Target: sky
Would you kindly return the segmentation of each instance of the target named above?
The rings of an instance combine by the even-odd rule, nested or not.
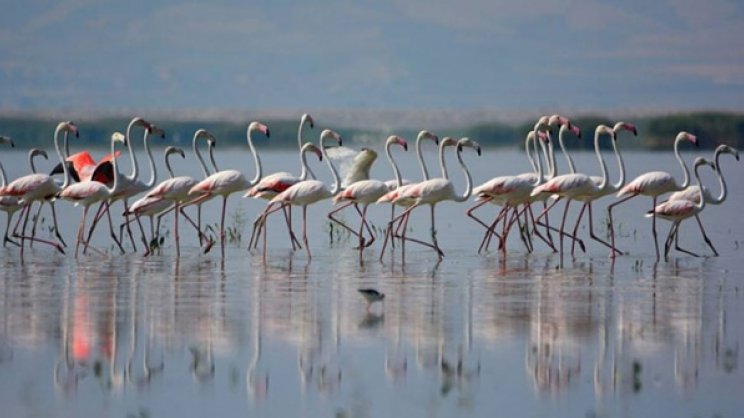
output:
[[[609,1],[587,0],[474,1],[416,0],[214,1],[0,0],[0,109],[162,109],[388,109],[517,110],[555,107],[596,111],[619,109],[698,109],[743,110],[744,96],[744,2],[717,0],[647,0]]]

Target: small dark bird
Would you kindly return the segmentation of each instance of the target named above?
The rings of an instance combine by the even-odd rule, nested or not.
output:
[[[371,306],[374,302],[383,301],[385,297],[385,294],[371,288],[364,288],[362,289],[358,289],[358,292],[361,293],[367,302],[367,310],[368,312]]]

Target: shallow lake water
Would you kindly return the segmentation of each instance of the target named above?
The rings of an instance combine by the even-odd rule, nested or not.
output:
[[[36,244],[21,264],[16,247],[0,250],[0,401],[6,417],[129,417],[274,416],[278,417],[491,416],[635,417],[640,416],[737,417],[744,406],[744,373],[740,366],[744,337],[744,279],[740,273],[744,227],[737,217],[744,202],[744,168],[732,158],[722,157],[723,169],[729,181],[729,199],[724,205],[708,207],[701,217],[721,256],[697,258],[674,252],[670,261],[655,263],[649,220],[641,216],[652,204],[640,197],[618,208],[619,247],[630,252],[612,263],[605,248],[587,242],[588,252],[566,257],[565,269],[558,269],[558,256],[536,240],[533,254],[527,254],[514,234],[506,258],[494,251],[481,256],[476,253],[482,230],[463,214],[467,205],[448,203],[437,209],[437,234],[447,257],[440,264],[430,250],[408,244],[404,263],[399,248],[379,261],[380,242],[374,244],[360,261],[352,241],[342,234],[331,235],[325,215],[332,206],[326,201],[309,210],[312,260],[302,251],[292,252],[279,218],[271,222],[267,260],[246,250],[251,221],[265,203],[231,197],[227,224],[242,235],[229,241],[222,261],[218,249],[202,256],[193,230],[184,229],[182,256],[177,260],[172,245],[170,217],[162,227],[168,237],[161,254],[146,258],[129,250],[123,257],[112,251],[105,229],[97,232],[94,243],[106,256],[94,252],[76,259]],[[497,175],[528,171],[522,153],[485,148],[483,157],[465,155],[477,184]],[[671,153],[624,153],[630,178],[654,168],[680,173]],[[216,156],[222,168],[236,167],[252,178],[253,166],[246,150],[223,150]],[[264,151],[264,171],[295,170],[296,155],[288,151]],[[81,209],[59,202],[60,229],[71,246]],[[23,152],[4,152],[0,157],[12,179],[27,170]],[[694,223],[683,225],[681,239],[689,249],[709,255]],[[369,311],[357,288],[371,286],[387,294],[384,303],[374,304]],[[426,238],[429,234],[427,210],[411,221],[410,234]],[[419,178],[411,154],[400,158],[405,178]],[[219,217],[219,201],[205,204],[205,223],[214,224]],[[369,210],[373,224],[383,226],[390,208],[375,207]],[[576,165],[596,172],[593,154],[580,153]],[[174,161],[175,172],[199,173],[191,158],[186,162]],[[596,207],[597,229],[603,234],[607,198]],[[392,178],[384,158],[372,170],[376,178]],[[459,191],[463,181],[453,161],[449,164]],[[660,240],[664,239],[669,223],[659,221]],[[326,169],[314,162],[315,171],[327,179]],[[49,235],[47,213],[40,234]],[[702,178],[718,193],[708,172]],[[295,228],[299,231],[299,212],[295,210]],[[343,218],[355,223],[357,219],[348,212]],[[495,206],[480,213],[495,215]]]

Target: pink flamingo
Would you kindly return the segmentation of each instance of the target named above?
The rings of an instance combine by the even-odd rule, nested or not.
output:
[[[343,191],[335,196],[333,200],[334,204],[341,202],[346,202],[344,205],[328,213],[328,218],[332,221],[337,223],[358,237],[359,241],[359,250],[361,256],[363,249],[371,245],[375,240],[374,235],[366,220],[366,215],[369,205],[376,202],[386,194],[389,190],[388,186],[385,182],[377,180],[362,180],[351,184]],[[407,152],[407,144],[405,140],[399,136],[395,135],[390,135],[385,142],[385,153],[393,169],[397,187],[403,186],[400,172],[391,154],[390,147],[394,144],[401,145]],[[360,214],[361,220],[358,232],[354,230],[343,222],[335,218],[333,215],[352,205]],[[363,233],[365,226],[370,237],[370,241],[366,241]],[[363,205],[360,212],[359,204]]]
[[[301,206],[303,219],[302,223],[303,233],[303,241],[308,258],[312,258],[307,236],[307,207],[312,204],[332,197],[339,193],[341,189],[341,180],[336,169],[326,153],[325,141],[330,140],[335,140],[339,146],[342,144],[342,137],[337,133],[329,129],[326,129],[321,132],[320,139],[320,148],[323,156],[332,174],[334,181],[333,188],[329,190],[327,186],[321,181],[313,179],[296,183],[274,197],[261,214],[261,224],[265,224],[268,216],[273,213],[279,210],[285,205]],[[263,245],[263,257],[266,258],[266,234],[264,234]]]
[[[595,235],[593,228],[592,202],[608,195],[615,193],[623,187],[625,180],[625,174],[624,163],[616,141],[618,132],[625,130],[632,133],[637,137],[637,130],[634,125],[624,122],[617,122],[613,128],[614,134],[612,144],[616,159],[618,164],[619,178],[617,182],[613,184],[606,181],[604,188],[596,190],[596,193],[577,198],[576,200],[585,202],[581,208],[573,230],[573,236],[577,235],[579,226],[585,210],[588,209],[590,238],[604,245],[613,251],[622,254],[621,252],[602,239]],[[590,177],[598,187],[602,182],[602,178],[597,176]],[[575,241],[573,241],[570,254],[574,255]]]
[[[181,214],[195,227],[199,236],[200,242],[206,240],[207,244],[204,250],[205,253],[209,251],[213,243],[205,237],[201,230],[200,221],[198,225],[193,222],[183,210],[184,203],[192,198],[190,190],[200,182],[189,176],[177,176],[163,181],[145,195],[145,199],[162,199],[172,204],[174,212],[174,233],[176,245],[176,254],[180,257],[180,243],[179,220]],[[203,129],[199,129],[195,133],[192,140],[192,147],[194,152],[201,167],[205,179],[209,178],[208,170],[204,161],[198,148],[197,143],[200,138],[206,138],[210,151],[210,158],[212,158],[212,152],[213,146],[216,140],[212,134]],[[158,225],[162,218],[167,212],[158,215]],[[198,207],[204,202],[196,202]]]
[[[406,237],[406,232],[408,220],[408,216],[402,217],[392,217],[388,224],[388,227],[380,255],[381,260],[383,256],[389,239],[391,243],[391,248],[394,244],[394,239],[397,238],[401,239],[401,244],[402,254],[405,254],[405,242],[408,240],[425,245],[426,244],[416,239]],[[402,206],[407,209],[416,203],[417,198],[411,195],[411,189],[421,183],[405,185],[390,192],[379,199],[378,203],[390,202],[394,205]],[[445,137],[438,143],[438,156],[442,178],[448,178],[448,171],[446,165],[444,153],[446,148],[457,145],[457,141],[450,137]],[[399,219],[398,224],[395,230],[391,229],[396,219]],[[426,172],[426,179],[422,181],[429,181],[428,172]],[[432,240],[435,238],[432,230]],[[431,219],[432,225],[436,220]]]
[[[89,208],[92,204],[99,203],[103,203],[108,217],[110,233],[122,252],[124,253],[122,246],[114,232],[109,209],[109,201],[114,194],[118,191],[119,183],[119,178],[116,159],[113,159],[112,163],[113,167],[113,186],[110,188],[102,183],[92,180],[80,182],[70,185],[60,192],[58,196],[63,199],[75,202],[75,206],[83,205],[83,213],[78,231],[76,243],[75,256],[77,259],[80,243],[84,242],[87,248],[90,237],[86,240],[85,237],[85,222]],[[111,138],[111,150],[113,155],[116,143],[119,142],[126,144],[126,136],[116,131]],[[64,171],[68,170],[65,166]]]
[[[653,216],[672,221],[672,225],[665,241],[665,246],[664,255],[665,261],[668,261],[668,256],[673,239],[678,233],[679,226],[682,221],[693,216],[697,216],[705,208],[706,199],[702,198],[695,202],[683,199],[666,201],[647,213],[647,217]],[[698,188],[700,188],[699,166],[707,165],[715,169],[717,168],[713,163],[699,156],[694,162],[694,173]],[[697,257],[698,255],[689,251],[683,251]]]
[[[322,155],[319,149],[313,145],[303,144],[302,134],[304,126],[307,124],[311,129],[314,128],[314,121],[310,115],[306,113],[301,116],[301,118],[297,133],[297,140],[300,156],[301,172],[299,177],[287,172],[280,172],[271,174],[264,177],[242,197],[249,197],[270,200],[278,194],[300,181],[306,180],[309,172],[312,175],[307,166],[305,152],[310,151],[315,152],[318,157],[322,159]],[[285,207],[284,213],[293,250],[299,244],[292,230],[291,213],[291,207]],[[257,246],[257,227],[259,223],[259,218],[258,216],[253,225],[250,242],[248,247],[252,248],[254,241]]]
[[[135,219],[138,224],[145,249],[145,256],[150,254],[152,244],[156,242],[155,225],[154,216],[163,212],[174,205],[171,201],[160,196],[154,197],[144,196],[133,203],[130,207],[128,213],[134,215]],[[164,152],[164,157],[165,165],[171,180],[175,177],[172,170],[169,159],[170,155],[176,153],[185,159],[185,154],[183,149],[173,146],[167,146]],[[145,232],[140,219],[141,216],[148,216],[150,219],[151,238],[148,242]],[[120,232],[124,227],[124,225],[120,225]]]
[[[683,141],[689,141],[696,145],[698,144],[696,136],[682,130],[677,136],[674,143],[674,155],[683,169],[684,179],[681,185],[677,184],[673,176],[666,172],[659,171],[649,172],[639,176],[625,186],[617,193],[617,197],[628,196],[608,206],[609,227],[611,239],[611,244],[612,248],[616,248],[612,212],[613,208],[639,195],[651,196],[653,200],[653,207],[657,207],[657,200],[660,195],[670,192],[679,191],[687,188],[690,182],[689,171],[686,164],[679,154],[679,144]],[[656,228],[656,218],[655,213],[652,216],[652,230],[656,252],[656,259],[659,260],[660,256]],[[610,255],[614,258],[616,253],[613,251]]]
[[[560,228],[560,265],[563,266],[563,233],[569,206],[571,201],[585,196],[599,193],[607,184],[608,177],[607,172],[607,168],[601,153],[599,143],[600,134],[607,134],[614,138],[615,134],[613,130],[605,125],[599,125],[595,130],[595,136],[594,140],[595,152],[599,161],[602,174],[602,181],[597,185],[589,175],[577,173],[558,176],[535,188],[530,195],[534,196],[545,192],[558,195],[558,197],[538,218],[551,209],[559,201],[565,198],[566,202]]]
[[[725,144],[717,147],[714,153],[715,167],[715,171],[719,181],[721,191],[718,197],[713,197],[709,188],[702,187],[702,195],[705,200],[706,204],[720,205],[726,200],[727,194],[727,189],[725,180],[721,171],[720,158],[721,154],[728,154],[733,155],[739,162],[739,152],[735,149]],[[688,186],[685,190],[673,193],[669,198],[668,201],[683,200],[687,200],[697,204],[700,200],[701,195],[700,191],[701,189],[699,185]],[[718,253],[707,235],[700,219],[699,214],[695,213],[695,217],[703,237],[706,243],[711,249],[716,257]],[[675,235],[674,243],[677,250],[686,253],[693,254],[687,250],[680,248],[678,242],[678,234]]]
[[[431,209],[431,220],[432,244],[417,240],[411,240],[429,247],[435,250],[440,261],[445,255],[439,246],[436,238],[435,219],[435,207],[437,203],[445,201],[463,202],[468,199],[472,191],[472,178],[468,169],[462,159],[462,151],[464,147],[469,147],[475,149],[478,155],[481,156],[481,149],[478,143],[468,138],[461,138],[457,143],[457,149],[456,156],[463,172],[466,178],[466,185],[464,193],[458,196],[455,192],[453,183],[448,179],[445,166],[444,178],[433,179],[419,183],[412,188],[405,194],[399,196],[398,199],[415,198],[415,203],[408,208],[389,223],[388,228],[392,228],[393,223],[398,220],[409,215],[412,211],[423,204],[428,204]]]
[[[248,196],[270,200],[277,195],[298,182],[307,180],[308,175],[315,180],[315,175],[307,165],[306,154],[311,151],[316,154],[321,162],[323,158],[321,150],[312,143],[305,143],[301,149],[302,155],[302,171],[300,177],[296,177],[286,172],[273,174],[269,176],[265,177],[244,196]],[[261,234],[266,232],[266,224],[262,224],[262,218],[260,214],[254,222],[251,237],[248,248],[256,248]],[[291,228],[292,222],[291,211],[291,207],[282,207],[284,213],[293,250],[301,247],[294,234]]]
[[[2,196],[0,199],[0,210],[6,213],[6,227],[3,242],[4,248],[8,242],[17,245],[21,245],[7,237],[9,232],[12,217],[17,211],[21,209],[22,205],[17,197],[13,196]],[[0,189],[5,187],[7,183],[6,173],[1,162],[0,164]],[[12,139],[4,136],[0,136],[0,144],[8,143],[12,147],[14,147],[14,143]]]
[[[52,246],[62,253],[65,252],[60,244],[38,238],[25,235],[26,228],[32,204],[37,201],[41,202],[55,195],[69,184],[69,178],[65,167],[65,179],[63,185],[58,185],[51,176],[39,173],[27,175],[19,178],[8,184],[0,189],[0,196],[13,196],[23,201],[22,214],[25,214],[23,221],[23,226],[20,235],[14,232],[14,237],[21,239],[21,259],[23,259],[25,240],[40,242]],[[59,123],[55,130],[54,139],[54,143],[60,161],[64,162],[64,158],[59,147],[59,134],[63,132],[71,132],[78,136],[78,130],[74,123],[68,121]],[[59,232],[56,216],[53,211],[54,229]]]
[[[258,122],[251,122],[247,129],[247,141],[250,149],[253,154],[256,167],[256,176],[249,182],[242,173],[236,170],[225,170],[215,173],[193,186],[189,191],[189,196],[198,196],[186,205],[201,203],[216,196],[222,196],[223,200],[220,227],[220,239],[222,256],[224,259],[224,247],[225,231],[224,226],[227,198],[233,193],[242,191],[248,189],[257,184],[261,177],[261,164],[259,156],[253,144],[251,136],[252,132],[261,132],[268,137],[270,136],[269,130],[267,126]]]
[[[394,204],[392,203],[397,197],[399,193],[411,187],[414,183],[406,183],[403,180],[399,186],[395,180],[392,180],[393,184],[389,181],[385,182],[388,187],[389,191],[376,202],[381,203],[391,202],[391,215],[390,220],[394,219],[395,215],[395,206],[408,207],[414,203],[412,199],[406,201],[401,200]],[[438,147],[439,141],[438,136],[426,130],[421,130],[417,135],[415,147],[417,160],[422,173],[422,181],[429,180],[429,173],[421,151],[421,145],[424,139],[432,140]],[[386,231],[385,241],[387,242],[389,233]]]

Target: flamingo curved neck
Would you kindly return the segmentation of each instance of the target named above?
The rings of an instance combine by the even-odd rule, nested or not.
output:
[[[208,141],[208,151],[210,162],[215,173],[219,171],[220,171],[214,157],[214,150],[215,146],[213,141]]]
[[[210,174],[197,145],[197,141],[201,135],[197,132],[194,136],[192,142],[192,148],[195,155],[199,163],[205,178],[207,178]]]
[[[307,164],[307,153],[310,148],[310,144],[308,144],[302,148],[300,153],[301,161],[301,173],[299,179],[301,182],[307,179],[308,175],[314,179],[316,179],[316,175],[312,171]]]
[[[395,177],[396,183],[396,187],[400,188],[402,185],[402,180],[400,172],[398,167],[395,161],[392,156],[391,150],[390,148],[394,141],[388,141],[385,146],[385,151],[387,158],[391,165],[393,169]]]
[[[618,181],[612,185],[613,190],[620,190],[624,186],[625,182],[625,171],[624,162],[621,154],[617,145],[617,141],[616,139],[612,141],[613,150],[618,164],[619,176]]]
[[[130,122],[127,128],[126,133],[126,138],[128,150],[130,157],[130,162],[132,167],[132,171],[130,175],[126,176],[129,180],[136,180],[138,173],[138,166],[131,139],[131,131],[135,124],[141,121],[137,118],[133,118]]]
[[[69,183],[69,173],[67,165],[65,161],[65,157],[63,155],[59,145],[59,134],[62,129],[64,125],[60,123],[55,130],[54,137],[54,145],[59,159],[62,165],[64,178],[63,185],[60,187],[63,189],[67,187]]]
[[[31,170],[33,174],[36,174],[37,172],[34,161],[34,157],[35,155],[33,151],[33,149],[30,153],[29,151],[28,159]]]
[[[149,138],[150,130],[145,128],[144,138],[143,136],[144,147],[148,157],[148,161],[151,175],[148,181],[145,185],[147,188],[151,188],[155,185],[157,177],[157,172],[153,157],[151,150],[149,146]]]
[[[7,184],[7,180],[6,173],[3,166],[1,162],[0,163],[0,187],[5,187]]]
[[[534,131],[532,131],[526,136],[524,145],[525,147],[525,152],[527,156],[529,162],[532,168],[534,173],[537,174],[538,172],[538,168],[534,160],[532,155],[531,142],[534,141]]]
[[[334,185],[330,193],[334,196],[341,191],[341,180],[338,173],[331,160],[327,155],[326,151],[326,147],[323,142],[324,142],[322,137],[320,142],[321,148],[321,152],[331,173],[334,180]]]
[[[600,190],[604,191],[608,184],[608,173],[606,164],[602,156],[599,143],[600,135],[601,132],[597,130],[595,134],[594,142],[595,152],[600,165],[602,180],[599,186],[598,186]]]
[[[249,183],[248,187],[252,187],[253,185],[257,184],[260,179],[262,175],[262,168],[260,158],[254,146],[251,136],[251,131],[250,127],[247,131],[247,140],[249,148],[253,155],[256,168],[256,173],[253,179]]]
[[[696,165],[694,168],[694,175],[696,179],[696,182],[700,191],[701,195],[698,203],[695,205],[698,211],[699,212],[703,210],[706,204],[704,196],[702,193],[703,188],[701,182],[700,178],[699,171],[700,166],[705,164],[699,164],[701,165]]]
[[[422,173],[422,177],[423,181],[429,180],[429,175],[427,167],[422,155],[421,146],[423,135],[418,135],[416,141],[416,152],[418,163]]]
[[[462,148],[458,147],[457,153],[456,153],[458,161],[464,174],[466,181],[466,185],[465,190],[463,194],[455,197],[453,200],[456,202],[463,202],[467,200],[470,196],[472,192],[472,178],[470,173],[467,167],[462,159]]]
[[[718,205],[722,204],[726,199],[727,195],[727,186],[723,175],[720,166],[720,157],[722,153],[717,150],[715,156],[716,174],[719,180],[720,189],[720,193],[718,197],[712,199],[709,203],[713,204]],[[701,200],[704,200],[705,195],[703,194],[702,187],[700,190],[701,196]]]
[[[535,160],[537,168],[537,174],[535,182],[534,181],[533,186],[539,186],[543,181],[543,169],[537,142],[539,141],[538,136],[539,134],[532,130],[532,135],[533,147],[535,156]]]
[[[300,161],[302,170],[300,175],[300,179],[304,180],[307,176],[306,169],[306,160],[303,152],[302,135],[303,129],[306,122],[306,119],[303,117],[300,122],[297,133],[297,139],[298,147],[300,155]]]
[[[448,172],[445,159],[444,153],[445,145],[443,140],[441,143],[440,141],[439,154],[439,160],[442,178],[443,178],[448,181]]]
[[[112,196],[118,191],[119,181],[118,163],[116,158],[112,158],[113,174],[113,185],[109,188],[107,187],[108,194]],[[111,142],[111,155],[114,156],[115,154],[115,149],[116,141],[112,139]]]
[[[689,170],[685,162],[681,157],[679,151],[679,144],[685,138],[679,137],[675,140],[674,147],[674,151],[675,157],[678,161],[682,168],[684,176],[682,185],[680,185],[680,189],[685,189],[690,185],[690,181]]]
[[[574,163],[570,155],[566,150],[564,143],[564,135],[566,131],[568,131],[567,125],[562,125],[558,136],[559,145],[564,156],[566,160],[569,170],[570,174],[575,174],[576,172]]]
[[[175,177],[172,169],[170,163],[170,154],[165,154],[165,157],[164,157],[166,169],[169,174],[170,178],[174,178]]]
[[[63,141],[65,153],[64,156],[65,158],[69,158],[70,155],[68,137],[68,133],[69,132],[65,131]]]

